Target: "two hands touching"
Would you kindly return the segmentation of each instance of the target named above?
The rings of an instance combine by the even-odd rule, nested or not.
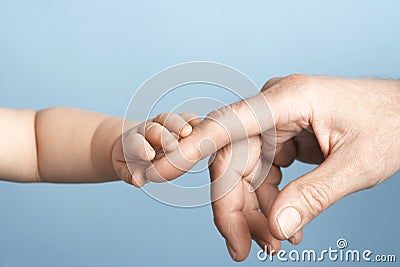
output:
[[[228,250],[233,260],[242,261],[249,255],[252,238],[264,249],[278,252],[282,239],[298,245],[302,238],[301,229],[332,204],[349,194],[378,185],[400,169],[400,81],[377,79],[351,79],[298,75],[293,75],[283,78],[274,78],[266,83],[259,94],[212,112],[204,121],[192,114],[162,114],[145,123],[129,122],[130,130],[121,135],[123,120],[98,113],[68,108],[53,108],[40,111],[0,109],[0,125],[4,126],[0,132],[0,169],[0,179],[21,182],[60,182],[64,183],[103,182],[121,180],[139,187],[150,181],[158,182],[177,178],[202,158],[215,153],[209,168],[211,180],[225,179],[234,182],[222,197],[215,197],[221,189],[212,187],[211,193],[215,224],[226,241]],[[318,165],[314,170],[289,183],[281,190],[277,189],[282,177],[280,168],[289,166],[295,160]],[[171,159],[183,162],[184,167],[171,163]]]
[[[184,138],[191,134],[193,128],[202,121],[197,115],[189,113],[183,113],[179,115],[174,113],[162,113],[156,117],[145,122],[138,124],[126,121],[124,127],[125,129],[129,129],[124,132],[123,137],[118,139],[113,148],[112,153],[112,158],[113,166],[119,177],[126,182],[135,186],[140,187],[144,185],[149,181],[146,176],[146,171],[151,165],[153,160],[160,158],[166,153],[178,150],[178,142],[180,138]]]
[[[244,260],[249,254],[252,238],[262,247],[275,252],[279,250],[281,240],[287,240],[294,244],[300,243],[302,236],[301,229],[331,205],[349,194],[378,185],[400,169],[400,81],[373,79],[347,79],[327,77],[314,77],[302,75],[293,75],[283,78],[275,78],[267,82],[258,95],[212,112],[204,121],[193,123],[193,132],[179,142],[179,152],[193,164],[198,160],[216,151],[214,159],[209,168],[212,182],[225,176],[238,182],[227,194],[212,203],[215,224],[226,241],[228,250],[232,258],[237,261]],[[168,180],[174,179],[184,172],[163,155],[153,161],[153,168],[147,171],[147,179],[159,181],[160,176]],[[306,163],[319,164],[314,170],[292,181],[280,191],[278,187],[282,177],[280,168],[289,166],[296,159]],[[273,122],[263,120],[263,110],[256,110],[264,105],[253,105],[266,100],[272,112]],[[239,168],[231,162],[240,162],[242,153],[233,153],[235,149],[252,151],[248,155],[246,168]],[[276,151],[271,165],[270,147],[271,132],[275,135]],[[240,136],[236,133],[226,133],[226,129],[234,129],[244,127],[246,135]],[[211,140],[214,145],[206,149],[201,148],[204,139]],[[262,182],[252,188],[254,180]]]

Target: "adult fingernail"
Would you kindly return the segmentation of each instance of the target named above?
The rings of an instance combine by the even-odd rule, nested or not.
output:
[[[227,245],[228,251],[232,259],[235,260],[236,258],[236,254],[237,256],[236,252],[230,244],[230,243],[227,242]]]
[[[295,208],[291,207],[287,207],[280,212],[277,218],[277,221],[279,226],[282,233],[285,237],[287,239],[292,236],[297,231],[300,226],[301,222],[301,216],[300,214]]]
[[[255,238],[254,240],[263,248],[264,247],[267,245],[267,244],[268,243],[263,240],[259,238]]]

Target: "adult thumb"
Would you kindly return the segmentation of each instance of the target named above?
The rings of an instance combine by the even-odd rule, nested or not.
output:
[[[354,175],[353,164],[346,160],[346,156],[339,152],[335,154],[331,154],[324,162],[312,171],[294,180],[284,187],[277,197],[272,205],[269,215],[269,228],[273,236],[278,239],[283,240],[291,238],[298,230],[302,228],[333,204],[342,198],[356,191],[360,190],[358,179],[349,176]]]

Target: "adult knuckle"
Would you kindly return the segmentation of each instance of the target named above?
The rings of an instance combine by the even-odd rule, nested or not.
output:
[[[227,218],[226,214],[221,214],[219,213],[215,214],[216,212],[214,211],[213,221],[215,226],[224,238],[228,238],[231,226],[230,228],[230,222]]]
[[[320,91],[319,95],[321,95],[321,91],[320,89],[316,91],[315,89],[321,87],[318,84],[318,79],[312,76],[307,75],[303,74],[293,74],[284,78],[280,83],[280,88],[287,96],[291,96],[296,95],[305,99],[311,99],[315,98],[315,94]]]
[[[265,91],[267,90],[274,84],[281,80],[283,78],[275,77],[270,79],[266,82],[265,83],[262,88],[261,91]]]
[[[284,78],[283,82],[289,83],[295,85],[306,85],[310,84],[313,80],[313,77],[308,75],[302,74],[292,74]]]
[[[223,107],[223,108],[218,109],[211,112],[207,115],[207,118],[218,121],[225,117],[228,113],[228,109],[227,107]]]
[[[230,152],[231,154],[230,146],[227,146],[219,150],[215,153],[211,163],[209,164],[213,164],[213,166],[223,167],[226,168],[230,161]],[[210,159],[211,161],[211,158]]]
[[[279,167],[272,166],[269,171],[266,177],[266,181],[270,184],[273,185],[278,186],[282,180],[282,173]],[[265,164],[264,162],[263,164]]]
[[[165,112],[160,114],[155,118],[159,121],[166,121],[170,115],[170,114],[169,112]]]
[[[316,93],[312,90],[314,90],[317,84],[318,80],[316,77],[308,75],[302,74],[293,74],[279,79],[279,81],[275,83],[271,87],[271,82],[269,81],[265,84],[263,89],[261,91],[267,96],[271,98],[283,97],[284,98],[291,98],[295,95],[298,97],[304,97],[308,98]]]
[[[244,100],[237,102],[213,111],[209,113],[207,117],[218,122],[223,124],[227,126],[227,125],[241,119],[238,116],[238,114],[245,113],[249,108],[248,104]]]
[[[322,213],[330,204],[330,199],[331,193],[329,187],[325,183],[317,182],[311,183],[301,183],[297,185],[297,190],[300,195],[301,201],[304,205],[307,212],[313,216],[316,216]]]

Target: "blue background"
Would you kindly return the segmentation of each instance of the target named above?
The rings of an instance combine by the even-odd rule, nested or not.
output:
[[[244,72],[260,86],[271,77],[298,73],[360,77],[399,78],[400,62],[400,2],[393,1],[251,1],[236,3],[232,1],[105,1],[93,0],[43,1],[0,0],[0,107],[40,109],[51,106],[68,106],[84,108],[122,117],[133,91],[151,75],[171,65],[192,60],[215,61],[230,65]],[[229,257],[223,241],[213,225],[210,206],[193,209],[172,208],[155,201],[139,190],[120,182],[95,185],[79,185],[19,184],[0,182],[0,266],[173,266],[236,265]],[[399,258],[400,220],[398,204],[400,183],[398,174],[377,188],[352,195],[339,202],[304,229],[304,240],[298,249],[309,248],[321,250],[334,245],[339,237],[347,238],[350,248],[370,249],[377,253],[395,253]],[[297,163],[284,171],[285,183],[314,167]],[[258,261],[256,255],[258,248],[254,247],[244,265],[260,266],[271,263]],[[286,243],[283,248],[289,250],[293,247]]]

